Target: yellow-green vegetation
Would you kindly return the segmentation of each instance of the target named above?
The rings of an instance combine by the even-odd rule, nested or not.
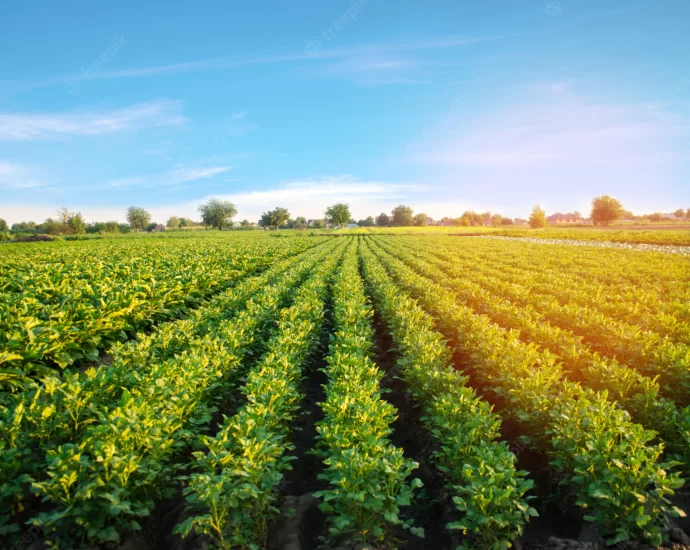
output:
[[[613,225],[606,228],[586,227],[572,227],[568,228],[552,227],[533,229],[525,226],[507,227],[480,226],[472,227],[455,226],[447,227],[443,226],[405,227],[365,227],[327,231],[328,234],[351,235],[402,234],[417,235],[422,234],[472,236],[496,236],[583,241],[680,246],[690,246],[690,226],[680,225],[671,229],[655,229],[653,224],[649,224],[643,229],[627,229],[619,225]]]
[[[628,540],[662,546],[683,509],[677,500],[690,467],[690,256],[644,246],[572,246],[564,235],[614,235],[619,230],[454,228],[361,229],[330,231],[181,232],[176,235],[1,245],[0,255],[0,537],[4,548],[20,543],[27,529],[39,527],[48,546],[77,549],[112,543],[125,545],[139,533],[153,548],[166,545],[173,534],[200,538],[212,547],[258,549],[276,546],[272,538],[291,513],[283,504],[296,479],[325,514],[310,527],[329,546],[361,543],[388,550],[430,534],[429,490],[444,510],[434,527],[449,541],[441,550],[459,547],[505,549],[528,534],[534,517],[552,508],[554,499],[569,509],[569,521],[596,527],[611,545]],[[181,511],[172,520],[162,511],[172,506]],[[463,229],[487,236],[454,236]],[[312,473],[297,464],[309,456]],[[522,236],[550,235],[547,242]]]

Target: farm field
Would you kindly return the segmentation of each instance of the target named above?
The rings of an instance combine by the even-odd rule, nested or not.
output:
[[[590,241],[604,243],[639,244],[686,247],[690,245],[690,224],[659,226],[653,224],[631,227],[616,224],[606,227],[565,227],[551,226],[536,230],[525,226],[503,227],[484,226],[468,227],[457,226],[445,227],[441,226],[411,227],[363,227],[352,229],[340,229],[332,232],[343,235],[353,234],[368,235],[383,234],[430,235],[493,236],[584,241]]]
[[[0,253],[0,548],[32,543],[56,548],[291,549],[399,548],[448,550],[458,548],[595,548],[682,548],[690,539],[690,497],[686,480],[690,474],[690,257],[682,254],[446,235],[442,233],[408,234],[349,232],[233,232],[186,235],[182,238],[130,238],[6,245]]]

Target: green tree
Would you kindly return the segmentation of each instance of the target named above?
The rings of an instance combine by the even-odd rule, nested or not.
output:
[[[686,214],[684,209],[680,208],[674,212],[674,215],[677,217],[685,217]]]
[[[290,219],[290,215],[289,211],[285,208],[281,207],[277,207],[273,210],[269,211],[263,213],[259,221],[259,225],[263,227],[278,227],[284,224]]]
[[[690,219],[690,209],[689,207],[686,211],[686,219]]]
[[[483,225],[484,221],[484,215],[477,213],[473,211],[465,211],[462,215],[460,221],[460,225],[467,226],[473,225],[471,226]]]
[[[319,219],[317,219],[312,222],[312,227],[318,229],[324,228],[324,224],[323,220]]]
[[[393,209],[392,214],[392,222],[394,226],[410,226],[414,224],[413,212],[412,208],[405,205],[400,205]]]
[[[180,220],[180,227],[192,227],[196,225],[194,221],[188,218],[182,217]]]
[[[86,226],[85,221],[81,213],[72,214],[68,219],[67,224],[71,233],[76,234],[84,234],[86,231]]]
[[[343,226],[347,224],[351,218],[351,215],[349,205],[344,203],[338,203],[328,207],[325,213],[325,218],[327,222],[334,226]]]
[[[361,227],[371,227],[375,225],[375,221],[373,217],[374,216],[368,216],[366,219],[360,220],[356,223]]]
[[[503,217],[499,214],[493,214],[492,218],[491,216],[491,221],[493,225],[500,225],[503,219]]]
[[[0,218],[0,232],[5,232],[9,231],[9,228],[7,222],[3,219]]]
[[[139,207],[132,206],[128,208],[126,216],[129,225],[133,230],[140,231],[144,229],[149,225],[151,217],[150,213],[143,208]]]
[[[241,227],[249,227],[251,226],[251,222],[249,220],[245,219],[240,222]]]
[[[388,215],[384,213],[381,213],[376,219],[376,225],[380,227],[384,227],[389,225],[390,221],[390,219]]]
[[[662,214],[657,212],[646,216],[649,221],[654,222],[658,222],[662,221],[663,217],[663,215]]]
[[[220,230],[231,222],[233,217],[237,214],[237,210],[234,204],[230,202],[212,198],[209,202],[198,207],[202,217],[202,221],[205,226],[215,228]]]
[[[428,216],[424,213],[419,213],[414,216],[414,225],[417,226],[425,226],[427,222]]]
[[[166,226],[170,229],[176,229],[180,227],[181,221],[179,217],[175,216],[171,216],[168,220],[166,224]]]
[[[41,225],[37,226],[37,231],[39,234],[60,235],[67,233],[69,230],[69,226],[63,223],[59,220],[55,220],[51,218],[47,218]]]
[[[593,199],[592,204],[591,217],[595,224],[606,226],[611,222],[621,218],[624,211],[622,204],[616,199],[607,195],[603,195]]]
[[[502,218],[500,222],[501,225],[513,225],[513,220],[510,218]]]
[[[301,229],[306,227],[307,225],[307,221],[305,217],[299,216],[301,217],[297,217],[294,221],[294,227],[298,229]]]
[[[37,224],[31,221],[29,222],[24,222],[14,223],[11,227],[10,233],[15,234],[25,234],[23,233],[31,234],[35,234],[37,231]]]
[[[103,231],[106,233],[112,233],[116,234],[121,232],[121,225],[114,221],[108,221],[103,224]]]
[[[63,207],[58,211],[57,222],[62,224],[63,225],[68,225],[69,220],[72,215],[72,213],[70,213],[68,209]]]
[[[545,211],[538,205],[535,205],[533,209],[529,218],[529,224],[533,229],[546,227],[547,223]]]

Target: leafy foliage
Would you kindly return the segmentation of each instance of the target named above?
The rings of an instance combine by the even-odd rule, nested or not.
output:
[[[301,370],[317,342],[324,312],[324,300],[328,281],[340,255],[336,252],[316,269],[307,283],[296,291],[294,305],[281,311],[275,334],[268,343],[266,353],[249,374],[242,390],[247,402],[234,416],[227,418],[216,436],[202,438],[207,450],[194,452],[197,471],[190,475],[184,493],[188,500],[190,516],[175,529],[185,536],[193,530],[210,536],[223,548],[264,548],[268,522],[277,511],[274,506],[277,486],[293,458],[285,454],[292,448],[288,438],[301,396],[299,389]]]
[[[237,210],[234,204],[228,201],[222,201],[218,199],[210,199],[207,203],[199,207],[199,212],[201,213],[203,225],[221,230],[232,222],[232,218],[237,214]]]
[[[596,224],[606,226],[611,222],[621,218],[624,212],[624,209],[621,203],[616,199],[607,195],[603,195],[593,199],[592,203],[591,218]]]
[[[328,223],[335,226],[343,226],[347,224],[351,218],[350,210],[348,205],[343,203],[338,203],[328,207],[325,213],[325,218]]]
[[[325,470],[320,477],[329,483],[328,488],[313,494],[324,502],[319,506],[328,516],[331,536],[372,544],[386,542],[393,526],[402,526],[419,535],[422,531],[400,517],[400,507],[411,503],[414,489],[421,486],[421,480],[415,479],[408,483],[406,479],[419,464],[404,458],[402,450],[391,444],[388,438],[396,416],[394,407],[381,398],[380,380],[384,376],[371,359],[373,330],[370,321],[372,311],[366,300],[357,266],[356,247],[353,242],[348,249],[333,286],[333,312],[335,328],[328,354],[326,398],[321,405],[325,417],[317,426],[318,435],[317,454],[324,460]]]
[[[663,452],[662,445],[652,443],[655,434],[632,422],[629,415],[607,399],[607,393],[584,389],[579,384],[563,380],[562,368],[553,354],[539,350],[536,345],[522,343],[517,332],[510,332],[495,324],[487,317],[457,303],[453,294],[431,280],[417,274],[399,260],[379,251],[379,258],[401,286],[411,291],[436,318],[443,332],[457,344],[459,349],[470,361],[478,378],[499,398],[508,404],[504,412],[521,425],[536,444],[546,450],[555,469],[563,474],[562,482],[574,492],[576,503],[587,511],[596,510],[595,514],[587,514],[585,518],[596,523],[611,540],[620,541],[640,537],[660,545],[669,519],[683,513],[670,504],[669,497],[683,484],[678,473],[668,473],[674,462],[658,462]]]
[[[547,223],[545,211],[538,205],[533,207],[533,208],[528,221],[531,228],[533,229],[546,227]]]
[[[526,493],[532,486],[532,482],[523,478],[528,472],[515,470],[516,459],[505,443],[495,441],[499,434],[500,420],[491,410],[488,404],[477,397],[473,390],[465,386],[467,378],[452,367],[451,354],[441,335],[434,330],[434,321],[411,298],[395,286],[368,250],[364,249],[361,254],[365,276],[378,308],[386,321],[400,356],[399,368],[415,399],[422,405],[424,413],[423,420],[437,444],[433,457],[447,481],[449,491],[462,518],[448,525],[449,529],[458,529],[471,536],[477,543],[496,549],[510,548],[512,540],[520,534],[529,517],[538,514],[528,504]]]

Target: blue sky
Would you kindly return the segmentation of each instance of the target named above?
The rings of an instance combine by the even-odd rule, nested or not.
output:
[[[0,31],[0,218],[42,221],[64,206],[83,213],[88,220],[122,219],[128,205],[145,206],[160,223],[173,214],[197,218],[198,205],[214,195],[237,203],[240,218],[256,219],[263,210],[286,205],[293,216],[318,217],[329,203],[349,201],[356,219],[389,210],[401,202],[435,217],[458,216],[466,209],[495,211],[510,216],[525,216],[536,202],[551,211],[587,210],[592,197],[605,193],[617,196],[634,213],[690,207],[690,4],[680,0],[495,0],[491,2],[350,0],[273,2],[54,2],[9,0],[3,3]]]

